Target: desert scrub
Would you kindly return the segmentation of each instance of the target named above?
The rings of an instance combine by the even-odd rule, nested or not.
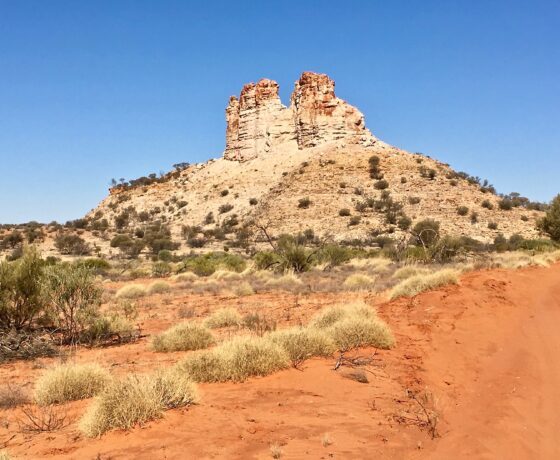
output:
[[[380,318],[365,318],[355,314],[337,322],[330,328],[326,332],[332,339],[337,349],[342,352],[361,347],[370,346],[385,349],[391,348],[394,344],[394,338],[388,326]]]
[[[346,304],[335,305],[324,309],[314,315],[309,325],[311,328],[324,329],[329,328],[338,322],[349,317],[357,317],[365,319],[371,319],[377,317],[376,311],[363,302],[359,301]]]
[[[242,296],[247,296],[252,295],[255,293],[250,283],[246,282],[241,282],[243,283],[236,284],[233,289],[234,294],[241,297]]]
[[[171,276],[170,279],[175,282],[191,282],[195,281],[199,278],[198,277],[195,273],[191,272],[184,272],[186,273],[181,273]]]
[[[0,460],[12,460],[12,458],[7,451],[3,450],[1,451],[0,452]]]
[[[424,268],[414,265],[408,265],[402,267],[398,269],[393,273],[392,278],[402,280],[409,278],[416,275],[430,273],[429,269]]]
[[[163,281],[156,281],[152,283],[148,286],[147,293],[150,294],[156,294],[165,293],[171,290],[171,286],[167,283]]]
[[[418,274],[402,281],[391,290],[390,297],[391,300],[405,296],[409,297],[414,296],[422,292],[450,284],[458,284],[458,272],[453,269],[444,269],[432,273],[424,274]]]
[[[198,382],[243,381],[252,376],[265,376],[290,366],[290,360],[288,354],[282,347],[263,337],[236,337],[211,350],[197,352],[184,358],[177,367]]]
[[[167,409],[184,406],[198,402],[198,395],[196,386],[188,376],[174,368],[159,372],[154,375],[131,375],[122,380],[116,380],[106,387],[104,391],[97,396],[80,421],[79,425],[82,432],[89,437],[96,437],[111,429],[118,428],[129,429],[137,424],[161,417],[163,412]]]
[[[66,363],[47,370],[37,381],[35,385],[34,398],[37,403],[42,406],[89,398],[100,392],[111,380],[109,372],[96,364],[86,364],[80,365],[76,364]]]
[[[116,294],[116,298],[130,299],[134,299],[142,297],[146,295],[146,291],[145,287],[139,284],[130,284],[122,287],[118,290]]]
[[[210,330],[203,326],[195,323],[190,323],[186,322],[174,326],[153,338],[151,345],[154,351],[161,352],[186,351],[203,349],[208,347],[215,342]]]
[[[374,288],[376,279],[373,277],[358,273],[356,273],[347,277],[343,283],[343,288],[351,290],[366,290]]]
[[[290,292],[291,291],[297,290],[303,287],[303,282],[294,273],[289,273],[277,278],[272,278],[265,282],[265,288],[283,290]]]
[[[300,328],[296,327],[292,328],[273,332],[266,336],[271,341],[281,346],[287,352],[293,366],[297,368],[303,361],[315,356],[330,357],[334,352],[336,347],[331,339],[321,330],[309,328]]]
[[[220,309],[216,311],[204,321],[205,326],[213,329],[226,327],[237,326],[241,325],[242,318],[238,311],[234,308],[230,307],[231,308],[226,308]]]
[[[222,269],[217,269],[209,278],[214,279],[220,281],[235,281],[240,280],[242,279],[242,275],[240,273],[228,270]]]

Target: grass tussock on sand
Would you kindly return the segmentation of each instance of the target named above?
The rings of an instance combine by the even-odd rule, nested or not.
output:
[[[325,309],[316,314],[310,323],[310,327],[324,331],[338,351],[344,351],[365,346],[372,346],[385,349],[390,348],[396,343],[389,327],[377,315],[374,309],[363,302],[356,302],[345,305],[336,305]]]
[[[184,406],[198,402],[198,394],[196,386],[188,376],[173,368],[169,370],[159,372],[154,375],[147,375],[141,376],[131,375],[121,380],[115,380],[101,393],[97,396],[80,421],[80,429],[87,437],[95,437],[115,428],[129,429],[137,424],[161,417],[164,411],[172,408]]]
[[[209,328],[214,329],[226,327],[239,326],[242,322],[242,318],[239,312],[234,308],[224,308],[216,311],[210,316],[205,320],[204,325]]]
[[[350,290],[373,290],[375,286],[376,279],[365,274],[355,273],[347,277],[343,283],[343,288]]]
[[[554,263],[558,262],[560,259],[560,251],[554,251],[541,253],[534,255],[525,252],[518,251],[514,252],[510,252],[497,254],[492,257],[491,266],[508,269],[517,269],[529,266],[540,266],[547,267]]]
[[[47,370],[37,381],[35,385],[34,400],[40,405],[58,404],[92,397],[101,391],[108,385],[111,380],[109,372],[96,364],[79,364],[66,363]]]
[[[270,333],[266,338],[279,345],[287,352],[291,362],[294,367],[298,367],[302,362],[312,357],[320,356],[321,357],[329,357],[337,350],[333,341],[324,331],[310,328],[293,327],[289,329],[281,330]]]
[[[402,267],[401,267],[394,272],[392,276],[393,279],[404,280],[417,275],[427,274],[431,272],[431,270],[427,268],[416,266],[418,265],[407,265]]]
[[[116,298],[121,299],[136,299],[145,296],[147,292],[145,287],[139,284],[129,284],[122,287],[118,290],[116,294]]]
[[[198,382],[243,381],[250,377],[267,375],[290,366],[289,356],[283,348],[264,337],[237,337],[223,343],[212,350],[201,351],[188,356],[178,363],[177,368]]]
[[[165,352],[184,351],[204,349],[215,343],[215,341],[210,330],[203,326],[195,323],[190,323],[186,322],[174,326],[154,337],[151,343],[152,349],[158,352]]]
[[[12,458],[7,451],[3,450],[1,451],[0,452],[0,460],[12,460]]]
[[[459,271],[452,269],[443,269],[432,273],[424,274],[418,274],[410,277],[402,281],[391,290],[390,297],[391,300],[401,297],[411,297],[428,290],[451,284],[458,284],[458,279]]]
[[[169,292],[171,289],[171,287],[167,282],[163,281],[156,281],[152,283],[151,283],[147,289],[147,293],[150,294],[159,294]]]

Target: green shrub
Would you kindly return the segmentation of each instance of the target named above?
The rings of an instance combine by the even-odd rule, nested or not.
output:
[[[305,198],[300,198],[298,201],[298,208],[307,209],[311,204],[311,200],[307,197],[303,197]]]
[[[189,271],[194,273],[199,276],[210,276],[217,270],[221,268],[231,271],[240,272],[246,268],[246,262],[241,256],[224,252],[213,252],[202,255],[197,255],[191,256],[183,260],[182,264],[179,268],[179,272],[184,271]]]
[[[54,243],[57,249],[61,254],[68,255],[76,255],[81,256],[90,254],[91,251],[89,245],[85,241],[85,240],[78,235],[72,234],[60,234],[56,236]]]
[[[501,210],[505,210],[508,211],[512,209],[513,207],[513,203],[511,199],[507,198],[504,198],[499,201],[498,205]]]
[[[468,214],[469,210],[469,208],[465,206],[459,206],[457,209],[457,214],[461,216],[465,216]]]
[[[214,339],[211,333],[206,327],[193,323],[182,323],[174,326],[153,338],[151,345],[154,350],[158,352],[163,352],[186,351],[204,349],[215,343]]]
[[[169,262],[173,259],[173,255],[172,252],[166,249],[162,249],[164,250],[160,250],[158,254],[158,260],[162,261],[163,262]]]
[[[23,256],[17,260],[12,262],[0,261],[0,329],[20,329],[30,326],[37,317],[45,312],[47,305],[43,287],[44,274],[43,263],[37,250],[31,246],[24,250]]]
[[[45,271],[45,278],[46,294],[54,314],[53,316],[55,324],[63,334],[64,342],[69,343],[77,342],[97,315],[101,301],[102,291],[90,270],[81,266],[66,265],[55,265],[47,267]]]
[[[432,219],[427,219],[417,222],[411,231],[414,237],[414,243],[418,245],[429,247],[435,244],[439,240],[440,236],[440,223]]]
[[[34,396],[35,401],[40,405],[60,404],[65,402],[89,398],[97,394],[111,381],[110,373],[96,364],[84,364],[80,365],[76,364],[66,363],[49,369],[38,379],[35,385]]]
[[[157,277],[165,277],[170,275],[172,271],[172,267],[171,266],[168,262],[158,261],[159,262],[155,262],[152,266],[152,276]]]
[[[342,208],[344,209],[339,210],[339,216],[344,217],[350,216],[351,214],[350,210],[347,208]]]
[[[374,185],[375,189],[379,190],[383,190],[387,189],[389,185],[387,181],[383,179],[376,181]]]
[[[549,235],[551,239],[555,241],[560,242],[560,193],[552,201],[547,211],[545,216],[538,222],[538,226],[540,230]]]
[[[486,209],[491,210],[493,209],[493,204],[489,201],[491,200],[486,199],[482,201],[481,206]]]

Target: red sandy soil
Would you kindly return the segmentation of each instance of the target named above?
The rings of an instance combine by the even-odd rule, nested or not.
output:
[[[240,384],[200,384],[202,399],[199,405],[166,412],[165,417],[129,431],[113,431],[97,439],[83,438],[76,425],[89,400],[66,405],[71,423],[60,431],[40,434],[20,433],[17,422],[19,410],[0,411],[0,443],[17,459],[55,458],[60,459],[187,459],[213,458],[244,459],[271,458],[270,444],[279,444],[283,459],[307,458],[468,459],[560,459],[560,412],[560,361],[560,335],[556,332],[560,321],[560,264],[549,268],[531,268],[515,271],[495,270],[466,274],[459,285],[384,304],[381,299],[367,298],[394,330],[398,343],[392,351],[378,351],[373,362],[365,368],[370,383],[361,383],[343,376],[354,370],[344,365],[334,371],[335,358],[308,361],[302,370],[289,370]],[[193,304],[198,315],[227,304],[249,310],[257,305],[272,310],[282,325],[304,321],[321,306],[344,300],[348,294],[314,294],[299,298],[286,294],[267,294],[238,299],[203,296],[174,299],[152,308],[142,323],[144,330],[153,334],[177,320],[174,315],[179,304]],[[98,360],[118,373],[151,371],[158,365],[172,365],[183,353],[157,354],[149,351],[146,338],[137,343],[100,350],[79,350],[75,358],[80,361]],[[33,381],[41,371],[33,363],[15,363],[0,367],[0,380],[18,382]],[[437,436],[434,440],[427,429],[411,421],[422,414],[420,405],[411,399],[407,390],[431,397],[425,409],[438,413]],[[374,350],[361,350],[358,355],[371,356]],[[331,443],[321,442],[326,433]],[[53,360],[40,360],[46,365]]]

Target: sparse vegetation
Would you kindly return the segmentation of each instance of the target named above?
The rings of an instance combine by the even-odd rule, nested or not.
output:
[[[224,308],[216,311],[204,321],[205,326],[212,329],[228,327],[236,327],[240,325],[242,320],[241,316],[237,310],[233,308]]]
[[[130,429],[137,424],[161,417],[162,413],[167,409],[189,405],[198,402],[198,395],[196,387],[187,375],[174,369],[161,371],[153,375],[147,375],[143,376],[131,375],[121,380],[114,380],[96,398],[80,421],[80,428],[85,435],[89,437],[99,436],[109,430],[116,428]]]
[[[154,350],[160,352],[167,352],[197,350],[206,348],[215,343],[211,332],[205,327],[195,323],[188,322],[176,325],[153,338],[151,345]]]
[[[96,364],[81,364],[65,363],[47,370],[37,381],[35,385],[34,398],[39,405],[59,404],[71,401],[89,398],[100,392],[111,380],[110,374],[104,369]]]
[[[443,269],[441,270],[427,274],[420,274],[412,276],[402,281],[393,288],[390,294],[390,298],[394,299],[405,296],[410,297],[414,296],[422,292],[450,284],[458,284],[458,271],[451,269]]]

